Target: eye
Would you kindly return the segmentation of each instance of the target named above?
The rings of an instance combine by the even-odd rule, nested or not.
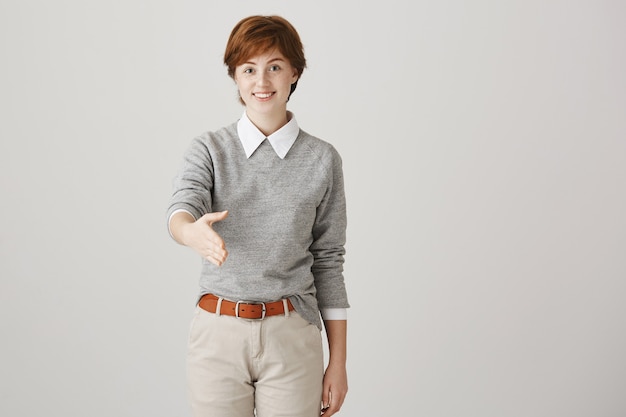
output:
[[[253,69],[251,68],[245,68],[243,71],[244,74],[251,74],[253,71]]]
[[[270,65],[269,71],[276,71],[280,70],[280,67],[277,65],[272,65],[271,67]]]

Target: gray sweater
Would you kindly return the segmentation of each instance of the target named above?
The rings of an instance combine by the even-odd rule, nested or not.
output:
[[[181,168],[174,180],[174,189],[168,211],[168,219],[175,210],[186,210],[197,219],[207,213],[228,210],[230,216],[212,226],[224,240],[229,254],[225,263],[219,268],[204,259],[200,279],[200,295],[212,293],[230,300],[242,300],[268,302],[288,297],[297,310],[305,319],[321,328],[319,308],[349,308],[343,276],[344,249],[346,225],[346,208],[341,158],[333,146],[301,130],[295,142],[283,160],[279,158],[267,140],[247,159],[237,133],[237,123],[213,132],[208,132],[194,139],[185,154]]]

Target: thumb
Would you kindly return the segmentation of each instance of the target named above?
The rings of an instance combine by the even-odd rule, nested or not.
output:
[[[330,390],[325,387],[322,395],[322,408],[328,408],[330,405],[331,396],[330,394]]]
[[[210,225],[214,224],[216,222],[224,220],[228,215],[228,211],[226,209],[225,211],[208,213],[203,216],[202,219],[204,221]]]

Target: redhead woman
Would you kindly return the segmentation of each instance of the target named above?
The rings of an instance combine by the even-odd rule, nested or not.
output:
[[[243,113],[238,120],[219,129],[206,132],[193,139],[183,157],[180,169],[173,182],[173,191],[167,213],[169,232],[175,241],[196,251],[203,260],[199,278],[199,292],[189,334],[187,371],[191,405],[194,417],[302,417],[331,416],[340,410],[347,392],[346,352],[348,299],[343,275],[346,229],[346,207],[341,156],[331,144],[304,131],[287,105],[306,66],[303,45],[295,28],[281,16],[250,16],[239,21],[232,30],[225,49],[224,62],[238,90]],[[322,331],[326,332],[329,356],[325,370]]]

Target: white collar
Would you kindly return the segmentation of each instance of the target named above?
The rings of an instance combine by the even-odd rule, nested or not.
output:
[[[248,159],[266,138],[278,156],[283,160],[294,143],[299,133],[299,127],[293,113],[287,112],[288,122],[277,131],[266,137],[250,120],[247,116],[245,110],[242,116],[237,123],[237,132],[245,152]]]

